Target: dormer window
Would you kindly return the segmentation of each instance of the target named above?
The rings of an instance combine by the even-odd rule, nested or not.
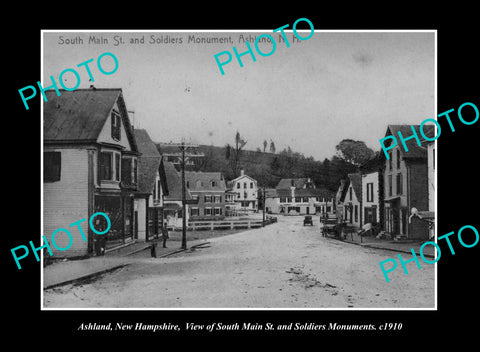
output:
[[[120,141],[121,135],[121,123],[120,114],[114,110],[112,110],[111,117],[111,134],[112,138],[116,141]]]

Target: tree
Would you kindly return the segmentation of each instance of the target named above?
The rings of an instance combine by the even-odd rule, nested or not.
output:
[[[266,140],[264,140],[263,145],[263,152],[265,153],[267,147],[267,143],[268,144]]]
[[[270,152],[273,154],[275,154],[276,148],[275,149],[275,145],[272,139],[270,142]]]
[[[343,139],[336,147],[337,152],[337,156],[345,161],[354,165],[359,166],[373,157],[374,151],[366,146],[366,144],[362,141],[357,141],[350,139]]]
[[[226,159],[230,161],[230,165],[234,178],[238,177],[239,173],[241,155],[244,147],[248,143],[240,135],[240,134],[237,130],[235,137],[235,143],[233,147],[227,144],[225,154]]]

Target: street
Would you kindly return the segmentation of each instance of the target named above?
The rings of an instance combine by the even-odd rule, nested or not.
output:
[[[303,216],[278,216],[278,222],[267,227],[210,239],[202,246],[164,258],[150,258],[150,251],[144,251],[131,258],[132,264],[104,275],[96,280],[66,285],[44,291],[44,308],[354,308],[435,308],[435,292],[434,265],[423,265],[419,270],[414,262],[406,264],[409,274],[405,275],[400,263],[395,271],[389,274],[390,282],[387,283],[379,265],[380,261],[390,258],[397,258],[397,252],[365,247],[321,236],[318,216],[314,216],[314,226],[303,226]],[[410,259],[412,255],[401,253],[404,260]],[[168,246],[176,246],[178,242],[169,241]]]

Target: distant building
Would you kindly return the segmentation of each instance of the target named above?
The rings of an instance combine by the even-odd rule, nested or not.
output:
[[[225,218],[226,208],[225,209],[226,202],[225,198],[226,194],[226,186],[224,176],[219,172],[201,172],[187,171],[185,174],[186,186],[193,200],[197,200],[197,204],[191,205],[190,210],[190,217],[191,221],[202,220],[221,220]]]
[[[228,182],[227,192],[233,195],[234,208],[233,209],[235,213],[250,211],[258,211],[258,196],[257,181],[251,177],[244,174],[244,170],[242,168],[240,176]]]
[[[354,173],[352,174],[348,174],[349,182],[345,195],[343,203],[343,218],[346,223],[349,223],[360,228],[363,224],[362,219],[362,178],[360,173]]]
[[[304,215],[328,212],[333,212],[334,208],[334,193],[328,190],[321,188],[316,188],[315,184],[308,178],[297,178],[293,179],[281,179],[275,189],[266,189],[266,200],[265,205],[267,213],[295,215]]]
[[[164,168],[166,180],[166,185],[168,189],[168,195],[164,195],[164,212],[163,210],[164,221],[167,221],[167,225],[168,229],[182,229],[183,223],[182,193],[182,181],[180,173],[176,169],[173,163],[164,161]],[[187,202],[191,202],[192,197],[188,189],[185,190],[185,198]],[[186,219],[187,225],[189,220],[189,210],[190,204],[185,204],[186,212]]]
[[[339,187],[336,193],[335,198],[336,212],[338,219],[343,219],[344,217],[344,205],[345,199],[350,182],[348,178],[346,179],[342,179],[341,178]]]
[[[77,89],[73,91],[62,90],[59,97],[52,89],[45,92],[48,100],[44,103],[43,146],[43,232],[49,237],[57,228],[68,228],[68,225],[82,219],[88,219],[81,225],[87,237],[84,241],[79,233],[72,234],[73,241],[68,250],[60,251],[51,245],[54,256],[71,257],[103,253],[106,249],[132,241],[137,238],[136,213],[134,207],[134,197],[137,191],[138,151],[136,142],[121,89]],[[107,234],[102,236],[94,234],[88,226],[88,220],[95,212],[104,212],[109,218],[111,227]],[[98,231],[106,230],[107,222],[102,216],[96,216],[93,224]],[[60,248],[67,247],[69,242],[68,236],[56,235],[55,240]]]

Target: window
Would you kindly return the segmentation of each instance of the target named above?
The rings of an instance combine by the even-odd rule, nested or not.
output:
[[[247,188],[247,183],[245,182],[244,181],[243,186],[244,189]]]
[[[352,187],[350,187],[349,190],[349,200],[352,201]]]
[[[120,181],[120,155],[119,153],[115,153],[115,179],[116,181]]]
[[[286,203],[286,197],[280,197],[280,203]]]
[[[214,203],[221,203],[222,199],[222,197],[220,196],[215,195],[214,198]]]
[[[122,160],[121,165],[122,175],[121,180],[124,185],[135,185],[137,182],[137,159],[133,157],[129,156],[130,157],[123,157]]]
[[[400,162],[401,160],[400,151],[401,150],[397,149],[396,157],[397,169],[400,169]]]
[[[309,199],[308,201],[308,197],[303,197],[303,201],[304,203],[308,203]]]
[[[111,135],[114,140],[119,141],[120,141],[121,135],[121,125],[120,116],[118,112],[114,111],[112,111],[111,116]]]
[[[204,215],[212,215],[212,208],[208,207],[204,208]]]
[[[183,218],[183,208],[179,208],[181,209],[178,209],[177,213],[177,217],[180,219],[181,218]]]
[[[295,197],[295,201],[296,203],[300,203],[302,200],[302,198],[300,197]]]
[[[191,208],[191,216],[199,216],[199,208]]]
[[[433,170],[435,170],[435,148],[432,148],[432,162]]]
[[[189,181],[186,181],[186,188],[189,188],[190,186],[190,185]]]
[[[250,188],[253,189],[254,183],[252,182],[250,182]]]
[[[237,189],[240,189],[241,186],[240,183],[235,184],[237,185]]]
[[[389,190],[388,195],[391,196],[392,196],[392,185],[393,181],[392,179],[392,175],[388,175],[388,188]]]
[[[112,161],[113,153],[111,152],[101,152],[100,155],[100,180],[112,180],[113,178]]]
[[[197,194],[192,194],[191,196],[193,200],[198,201],[199,197]]]
[[[54,182],[60,180],[61,170],[61,152],[44,152],[44,182]]]
[[[373,183],[367,183],[367,191],[366,195],[367,199],[366,198],[367,202],[373,202]]]
[[[292,201],[292,198],[291,197],[287,197],[287,200],[285,200],[289,203],[293,202]]]
[[[217,186],[217,182],[214,180],[212,180],[211,183],[211,187],[216,187]]]
[[[197,189],[199,189],[203,187],[203,182],[199,180],[197,180],[195,184]]]
[[[244,198],[243,196],[244,199],[248,198],[248,195],[246,191],[244,193]]]
[[[355,220],[353,221],[358,222],[358,207],[356,204],[354,207],[354,216]]]
[[[396,191],[397,195],[401,195],[403,192],[402,193],[403,187],[403,178],[401,173],[400,173],[396,175]]]
[[[390,152],[388,153],[389,157],[389,169],[392,170],[392,152]]]
[[[205,195],[204,198],[204,202],[207,203],[211,203],[212,201],[212,196],[210,195]]]
[[[214,209],[214,215],[222,215],[222,208],[216,207]]]
[[[157,185],[156,189],[157,193],[157,199],[160,200],[161,198],[161,181],[158,179],[156,183]]]

